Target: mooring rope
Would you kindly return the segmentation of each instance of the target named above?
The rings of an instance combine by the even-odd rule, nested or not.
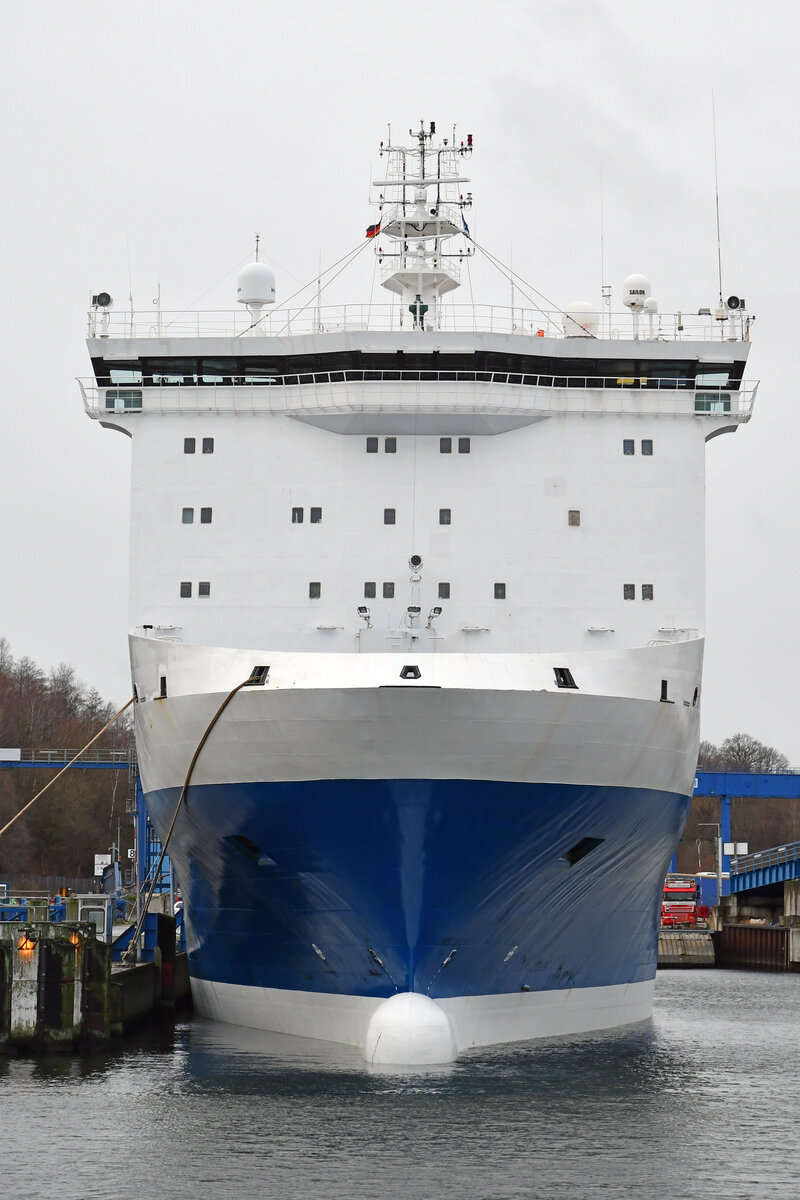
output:
[[[236,694],[245,686],[262,682],[258,676],[252,676],[233,687],[217,710],[204,732],[196,748],[190,763],[166,837],[163,842],[161,852],[152,876],[152,881],[132,938],[121,959],[123,963],[128,962],[135,958],[137,944],[160,874],[162,864],[182,805],[186,796],[194,769],[200,753],[217,721]]]

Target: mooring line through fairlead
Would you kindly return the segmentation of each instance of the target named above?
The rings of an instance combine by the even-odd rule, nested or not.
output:
[[[193,772],[201,751],[217,721],[236,694],[244,687],[255,684],[262,684],[262,676],[254,675],[232,688],[212,718],[199,741],[191,760],[166,837],[163,842],[160,856],[153,872],[152,881],[132,938],[121,959],[124,964],[135,957],[137,943],[160,875],[160,871],[179,812],[187,793]]]

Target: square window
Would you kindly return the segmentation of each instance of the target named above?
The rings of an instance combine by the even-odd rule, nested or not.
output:
[[[580,526],[581,522],[581,517],[580,510],[568,510],[568,525],[574,527]]]
[[[204,524],[208,524],[212,522],[212,507],[202,507],[200,511],[200,522]]]
[[[438,587],[438,599],[450,599],[450,582],[439,582]]]
[[[378,437],[366,437],[366,453],[378,453]]]
[[[451,509],[439,509],[439,525],[451,525]]]
[[[652,601],[654,598],[654,589],[653,584],[643,584],[641,590],[642,596],[642,600],[648,600]]]
[[[201,598],[206,598],[210,597],[210,581],[200,581],[198,584],[198,596]]]
[[[458,440],[458,454],[469,454],[470,452],[471,442],[469,437],[460,437]]]
[[[635,600],[635,584],[623,584],[623,600]]]
[[[301,507],[292,507],[292,524],[298,524],[303,523],[304,515],[304,509]]]
[[[188,581],[182,581],[180,584],[180,598],[190,598],[192,595],[192,583]]]
[[[184,440],[184,454],[194,454],[196,447],[196,440],[192,437],[186,437]]]
[[[210,454],[214,453],[214,437],[204,437],[202,440],[202,454]]]
[[[385,453],[390,454],[396,453],[397,447],[397,441],[396,437],[386,437],[384,447]]]
[[[394,582],[383,582],[382,589],[383,598],[394,599],[395,591],[395,586]]]
[[[194,509],[190,507],[186,507],[182,509],[182,524],[191,524],[194,520]]]
[[[321,523],[322,517],[322,507],[310,507],[310,523]]]
[[[452,451],[452,439],[449,437],[440,437],[440,453],[445,454],[450,454]]]
[[[626,456],[632,456],[635,452],[635,444],[634,439],[623,439],[623,454]]]
[[[494,599],[506,599],[506,584],[503,582],[496,582],[494,585]]]
[[[389,525],[394,525],[396,522],[396,510],[392,508],[384,509],[384,524]]]
[[[316,599],[321,598],[321,582],[317,581],[313,582],[309,582],[309,598]]]
[[[376,597],[376,582],[364,582],[364,598],[368,599],[372,599]]]
[[[653,456],[653,441],[650,439],[643,439],[641,442],[641,452],[643,456]]]

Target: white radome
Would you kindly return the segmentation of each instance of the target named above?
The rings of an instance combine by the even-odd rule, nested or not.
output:
[[[624,279],[622,290],[622,300],[624,305],[636,313],[644,310],[645,303],[651,295],[652,287],[648,278],[640,274],[631,274]]]
[[[248,305],[261,305],[274,303],[276,299],[275,275],[271,268],[265,263],[256,261],[248,265],[240,272],[237,282],[237,303]]]
[[[574,301],[565,306],[562,315],[562,326],[566,337],[591,337],[596,336],[599,325],[600,315],[596,309],[591,303],[584,301]]]

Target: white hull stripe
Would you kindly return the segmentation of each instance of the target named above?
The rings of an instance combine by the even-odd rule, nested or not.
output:
[[[645,1020],[652,1014],[654,980],[629,984],[568,990],[450,998],[437,1001],[450,1020],[459,1052],[483,1046],[609,1029]],[[209,1018],[237,1025],[364,1048],[367,1027],[372,1014],[383,1003],[383,999],[251,987],[192,979],[192,990],[196,1011]]]

